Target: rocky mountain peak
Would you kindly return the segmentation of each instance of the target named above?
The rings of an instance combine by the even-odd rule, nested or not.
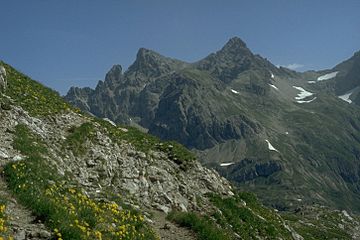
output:
[[[224,45],[223,49],[227,49],[240,48],[247,48],[246,43],[238,37],[232,37],[232,39],[231,37],[225,45]]]
[[[122,73],[122,69],[121,65],[118,64],[114,64],[116,65],[113,65],[109,72],[107,74],[111,75],[120,76]]]
[[[155,78],[163,74],[169,73],[169,72],[184,68],[189,64],[178,60],[166,57],[152,50],[144,48],[140,48],[138,51],[135,62],[130,66],[126,75],[134,77],[137,79],[142,79],[145,81],[140,81],[141,83],[146,82],[150,79]]]
[[[112,67],[106,75],[105,80],[104,82],[106,87],[109,88],[113,89],[119,84],[123,77],[121,65],[115,64],[117,65],[113,65]],[[102,85],[99,81],[99,83],[97,87],[99,87]]]
[[[248,57],[253,56],[252,52],[247,47],[245,42],[243,41],[238,37],[233,37],[225,44],[221,50],[216,53],[217,57],[218,56],[224,55],[233,60],[235,60],[241,57]]]
[[[252,65],[256,65],[254,56],[252,52],[247,48],[245,43],[241,39],[237,37],[233,37],[225,44],[223,48],[216,52],[211,54],[202,60],[196,63],[198,69],[202,70],[206,70],[212,73],[216,77],[220,79],[225,82],[229,82],[233,80],[240,73],[245,70],[249,69]]]
[[[164,61],[166,57],[163,56],[156,52],[155,51],[144,48],[140,48],[137,53],[135,62],[130,66],[129,70],[133,69],[135,66],[137,70],[138,69],[142,67],[149,66],[154,66],[159,65]]]
[[[158,53],[152,50],[145,48],[139,48],[138,52],[137,53],[137,60],[139,59],[143,59],[147,57],[164,57],[162,56]]]

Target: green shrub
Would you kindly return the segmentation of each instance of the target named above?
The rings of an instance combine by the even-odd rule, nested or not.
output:
[[[181,226],[186,227],[192,230],[196,233],[198,240],[228,240],[233,239],[228,232],[220,228],[213,222],[208,218],[206,218],[195,213],[176,212],[172,212],[166,217],[170,220],[175,222]]]
[[[87,149],[84,143],[88,140],[92,141],[93,138],[95,133],[94,132],[94,127],[92,123],[91,122],[87,122],[78,127],[74,127],[69,130],[70,133],[65,141],[64,146],[65,147],[69,149],[73,152],[75,156],[80,156],[85,154]]]

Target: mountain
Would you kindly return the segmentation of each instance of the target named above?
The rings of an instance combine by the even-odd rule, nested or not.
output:
[[[360,50],[354,54],[354,56],[347,60],[334,67],[331,71],[338,72],[335,78],[336,83],[335,86],[335,91],[337,95],[344,96],[348,96],[348,99],[352,100],[355,104],[359,105],[360,103],[359,89],[360,83]]]
[[[174,140],[183,144],[197,154],[204,165],[215,169],[241,189],[253,191],[267,204],[280,209],[294,209],[298,206],[315,203],[332,207],[358,212],[360,196],[360,111],[358,106],[345,102],[337,96],[357,85],[358,53],[354,57],[330,70],[300,73],[281,67],[277,67],[263,57],[252,53],[241,39],[236,37],[229,40],[222,49],[195,63],[186,63],[166,58],[152,52],[155,57],[139,60],[139,53],[135,62],[116,82],[122,82],[114,87],[107,87],[101,82],[91,94],[86,94],[88,89],[71,88],[65,99],[69,102],[97,116],[111,119],[117,123],[138,126],[164,140]],[[150,71],[146,66],[150,65],[155,68]],[[75,92],[79,92],[81,99],[76,97]]]
[[[0,167],[2,173],[0,177],[0,237],[6,239],[159,239],[211,239],[215,240],[234,239],[346,239],[355,239],[359,237],[360,217],[345,211],[334,210],[317,204],[302,206],[294,210],[281,213],[263,206],[252,193],[238,191],[215,171],[202,166],[196,159],[194,154],[176,142],[162,141],[155,137],[128,126],[115,125],[111,120],[96,118],[70,106],[54,91],[33,80],[4,63],[0,62],[6,68],[8,87],[0,93]],[[107,84],[118,84],[117,79],[110,76],[121,76],[121,68],[115,66],[107,76]],[[81,96],[87,99],[86,93],[94,90],[84,88]],[[245,122],[251,120],[239,119]],[[260,134],[265,129],[259,129]]]
[[[358,50],[352,57],[337,65],[331,69],[321,71],[317,72],[322,76],[318,76],[314,81],[310,81],[310,83],[314,84],[317,88],[322,90],[327,89],[327,91],[331,92],[338,96],[341,99],[349,103],[360,104],[359,96],[360,76],[359,78],[360,70],[360,53]]]

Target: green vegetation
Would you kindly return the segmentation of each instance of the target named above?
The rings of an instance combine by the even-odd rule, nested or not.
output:
[[[168,219],[182,226],[187,227],[194,231],[200,240],[212,240],[235,239],[235,235],[239,236],[243,239],[257,239],[261,238],[270,239],[292,239],[291,233],[285,228],[285,224],[293,227],[295,231],[307,240],[330,239],[352,239],[350,233],[356,229],[357,222],[346,218],[341,212],[327,209],[321,207],[313,208],[309,211],[300,214],[292,212],[284,213],[280,216],[273,211],[260,204],[254,194],[245,192],[239,192],[233,197],[229,197],[223,198],[217,195],[210,195],[209,198],[220,211],[215,211],[211,212],[206,215],[201,215],[193,213],[170,212]]]
[[[28,157],[24,160],[6,165],[4,172],[9,187],[22,204],[31,209],[38,218],[43,220],[53,231],[56,239],[155,239],[155,235],[151,231],[144,222],[144,218],[138,213],[131,210],[126,210],[120,206],[120,201],[101,202],[91,199],[84,191],[69,180],[58,175],[54,166],[49,166],[45,156],[47,152],[45,145],[41,140],[34,135],[23,124],[16,127],[16,136],[13,147]]]
[[[166,217],[170,220],[175,222],[181,226],[189,228],[195,232],[197,236],[197,239],[202,240],[229,240],[233,239],[230,234],[230,233],[216,225],[212,220],[207,217],[201,216],[195,213],[176,212],[172,212]]]
[[[285,228],[280,217],[271,210],[268,209],[261,205],[253,194],[244,192],[241,192],[233,197],[223,198],[214,194],[210,198],[216,207],[218,207],[222,214],[216,212],[213,216],[221,226],[225,228],[231,226],[231,229],[244,239],[257,239],[258,236],[273,239],[281,238],[284,239],[291,239],[291,235]]]
[[[169,214],[168,219],[191,229],[197,233],[198,239],[205,240],[213,240],[234,239],[236,235],[241,237],[241,239],[257,239],[261,238],[270,239],[291,239],[291,233],[285,228],[284,223],[280,216],[271,210],[266,208],[258,202],[257,198],[252,193],[240,192],[232,197],[222,197],[218,195],[211,194],[209,197],[211,201],[220,211],[213,211],[204,216],[201,216],[194,213],[185,213],[173,212]]]
[[[349,226],[351,226],[351,222],[345,222],[348,221],[340,212],[332,210],[327,210],[323,208],[319,208],[317,209],[313,209],[309,212],[303,213],[300,216],[300,213],[288,213],[282,214],[282,217],[289,222],[294,229],[302,236],[307,240],[328,239],[353,239],[349,233],[355,230],[355,228],[349,229]]]
[[[63,111],[67,111],[71,109],[75,111],[79,111],[79,110],[72,108],[69,104],[65,102],[57,92],[49,88],[45,87],[41,84],[31,79],[27,76],[17,71],[10,66],[4,63],[0,63],[6,68],[7,74],[8,87],[5,93],[10,96],[15,102],[15,104],[20,106],[34,116],[40,116],[49,115]],[[4,104],[4,106],[8,106],[8,104]]]
[[[6,201],[5,201],[0,198],[0,240],[12,240],[13,238],[9,235],[8,228],[8,217],[5,212],[6,208]]]
[[[87,149],[85,145],[83,144],[88,140],[92,141],[94,134],[94,127],[92,123],[90,122],[86,122],[88,123],[84,123],[79,127],[74,127],[70,129],[69,130],[70,134],[68,135],[66,141],[65,139],[64,147],[71,149],[75,156],[80,156],[85,154]]]

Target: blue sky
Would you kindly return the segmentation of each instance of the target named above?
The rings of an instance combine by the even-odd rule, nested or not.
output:
[[[230,37],[237,36],[244,40],[252,51],[266,57],[275,64],[292,66],[300,71],[311,69],[319,70],[332,67],[338,63],[352,56],[355,51],[360,50],[360,0],[217,0],[75,0],[0,0],[1,8],[0,58],[33,78],[65,94],[70,86],[95,86],[98,80],[102,79],[113,64],[121,64],[125,70],[134,60],[138,49],[142,47],[152,49],[164,55],[191,62],[196,61],[221,48]]]

